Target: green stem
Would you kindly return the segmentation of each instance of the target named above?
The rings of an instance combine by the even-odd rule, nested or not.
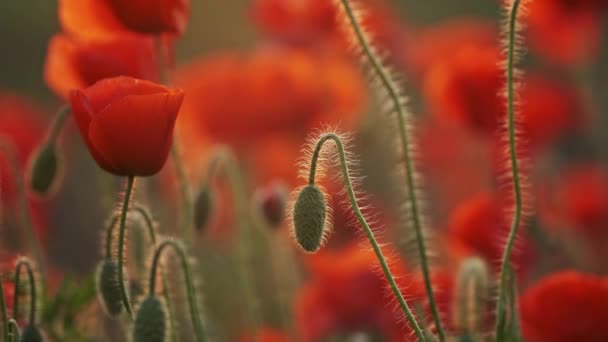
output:
[[[159,265],[160,256],[166,247],[171,247],[179,257],[181,262],[181,267],[185,277],[190,314],[197,341],[202,342],[206,341],[205,331],[201,320],[193,279],[186,253],[181,245],[172,240],[165,240],[156,247],[152,263],[149,284],[149,295],[155,295],[156,279],[156,272]]]
[[[369,240],[376,255],[380,263],[385,276],[389,283],[391,288],[412,328],[414,329],[419,341],[425,341],[426,339],[412,312],[406,302],[391,272],[384,256],[378,244],[373,232],[360,209],[358,203],[351,180],[343,144],[339,136],[333,133],[327,133],[322,136],[317,143],[313,156],[310,173],[310,184],[314,185],[317,160],[324,143],[328,140],[332,140],[336,145],[340,161],[341,171],[343,176],[345,188],[349,198],[350,204],[360,224]]]
[[[516,145],[515,118],[515,108],[514,99],[515,95],[514,82],[515,45],[517,16],[520,0],[514,0],[510,11],[508,31],[507,62],[506,74],[507,90],[508,137],[510,161],[513,179],[513,186],[515,205],[510,231],[502,258],[498,296],[498,300],[496,308],[496,333],[497,341],[500,342],[504,341],[505,325],[505,300],[507,291],[508,273],[510,258],[520,224],[522,213],[522,198],[519,175],[519,170]]]
[[[413,162],[411,155],[409,136],[406,126],[406,112],[397,86],[391,78],[389,73],[384,67],[380,59],[374,52],[371,43],[359,24],[358,21],[348,0],[341,0],[341,2],[359,43],[363,50],[366,57],[394,105],[398,122],[399,136],[401,143],[403,155],[405,162],[405,178],[409,200],[409,209],[415,232],[418,251],[419,251],[420,264],[423,275],[425,287],[433,320],[441,342],[445,341],[445,333],[441,321],[433,290],[432,285],[425,243],[423,235],[418,199],[417,198]]]
[[[21,268],[25,266],[28,276],[29,287],[30,293],[30,302],[29,319],[28,324],[32,325],[36,325],[36,308],[37,300],[36,285],[34,273],[30,263],[26,258],[21,258],[16,265],[14,279],[14,286],[13,309],[13,318],[17,319],[19,309],[20,287],[21,279],[20,281]]]
[[[2,316],[2,323],[3,339],[6,341],[10,340],[9,339],[9,325],[8,310],[6,305],[6,301],[4,289],[4,280],[1,274],[0,276],[0,308]]]
[[[123,303],[130,317],[132,315],[132,310],[124,280],[124,245],[127,214],[129,209],[129,205],[134,187],[135,180],[135,176],[128,176],[123,205],[121,211],[119,225],[118,248],[118,258],[117,263],[119,279],[118,278]]]
[[[253,286],[253,278],[249,270],[248,263],[250,251],[249,248],[249,210],[247,197],[243,178],[240,171],[236,158],[229,147],[218,147],[211,159],[207,171],[206,177],[203,181],[205,185],[210,185],[220,168],[224,169],[231,187],[233,199],[235,204],[240,236],[238,261],[239,267],[240,281],[245,298],[249,313],[249,318],[252,326],[250,327],[252,331],[256,331],[258,324],[257,304],[255,299],[254,292],[249,286]]]
[[[28,247],[31,253],[34,257],[37,265],[39,265],[40,272],[44,275],[44,262],[41,244],[37,236],[32,222],[30,208],[27,199],[26,190],[23,176],[20,169],[15,146],[6,139],[6,137],[0,137],[0,148],[4,153],[7,159],[7,163],[13,175],[18,198],[18,216],[20,224],[25,232],[25,236]]]
[[[65,122],[71,111],[69,105],[64,105],[58,110],[55,116],[46,139],[46,143],[51,144],[55,143],[62,129]]]

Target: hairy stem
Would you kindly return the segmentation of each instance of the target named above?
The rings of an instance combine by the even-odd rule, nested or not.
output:
[[[505,300],[507,292],[508,283],[509,265],[512,250],[520,224],[522,213],[522,192],[520,184],[516,142],[515,117],[515,105],[514,72],[517,16],[520,2],[520,0],[514,0],[510,10],[508,26],[506,81],[507,87],[508,138],[510,162],[513,180],[513,189],[515,204],[512,221],[505,249],[502,257],[498,295],[498,299],[496,309],[496,323],[495,330],[497,341],[502,342],[505,337]]]
[[[6,137],[0,137],[0,148],[4,153],[8,165],[13,177],[18,199],[18,203],[17,214],[19,222],[25,233],[26,242],[30,251],[34,258],[42,274],[44,275],[44,253],[43,255],[41,244],[35,231],[31,216],[30,208],[28,203],[24,179],[20,169],[15,147]]]
[[[317,160],[324,143],[331,139],[336,145],[345,187],[349,198],[350,204],[360,224],[369,240],[376,255],[380,263],[385,276],[388,281],[393,292],[399,303],[399,304],[411,326],[414,330],[419,341],[425,341],[426,339],[410,308],[407,304],[390,270],[385,258],[371,229],[359,207],[350,176],[343,144],[339,136],[333,133],[327,133],[322,136],[317,143],[313,156],[310,173],[311,184],[314,184]]]
[[[154,253],[150,275],[149,286],[149,295],[155,295],[156,279],[156,273],[161,255],[165,248],[170,247],[174,250],[179,257],[182,270],[184,273],[187,291],[187,295],[192,323],[194,329],[197,342],[202,342],[206,341],[206,337],[205,332],[200,315],[193,279],[186,253],[181,245],[172,240],[165,240],[157,246]]]
[[[20,289],[21,279],[20,281],[21,271],[22,267],[25,267],[28,275],[29,288],[30,292],[30,300],[29,319],[28,324],[32,325],[36,325],[36,306],[37,302],[36,283],[33,269],[30,262],[26,259],[22,258],[17,263],[15,268],[14,281],[13,313],[13,318],[17,319],[19,308]]]
[[[406,124],[406,112],[398,88],[383,65],[380,59],[373,50],[371,42],[361,27],[348,0],[340,0],[360,46],[363,50],[366,57],[383,87],[387,92],[393,104],[396,114],[400,140],[403,157],[405,161],[405,171],[404,175],[409,199],[409,209],[415,233],[416,240],[425,287],[426,292],[434,323],[438,333],[440,342],[445,342],[445,333],[441,321],[432,286],[431,278],[425,243],[422,228],[422,223],[418,200],[416,192],[415,170],[411,153],[411,143]]]
[[[129,205],[134,188],[135,178],[134,176],[128,176],[122,209],[120,214],[118,244],[118,258],[117,263],[119,280],[119,285],[121,290],[122,300],[128,314],[132,317],[132,309],[125,284],[124,279],[124,248],[127,213],[129,209]]]

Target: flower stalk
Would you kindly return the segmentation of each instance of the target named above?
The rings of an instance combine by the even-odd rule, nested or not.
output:
[[[125,235],[127,215],[134,188],[135,180],[135,176],[128,176],[124,199],[120,215],[119,222],[118,249],[118,257],[117,261],[118,265],[118,279],[123,303],[128,314],[132,317],[133,311],[128,295],[124,280],[124,255]]]

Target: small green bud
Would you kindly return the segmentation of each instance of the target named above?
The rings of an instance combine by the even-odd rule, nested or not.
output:
[[[194,206],[194,222],[195,226],[199,231],[204,229],[208,223],[214,208],[214,194],[209,186],[204,186],[200,191],[197,196]]]
[[[30,168],[30,183],[31,187],[36,193],[43,194],[47,193],[53,184],[58,172],[58,155],[55,144],[45,144],[40,147],[38,151],[34,156],[33,163]]]
[[[164,306],[160,299],[153,295],[151,295],[146,297],[140,305],[136,315],[133,330],[133,342],[162,342],[166,340],[168,325],[166,311]]]
[[[98,266],[96,280],[98,295],[103,308],[110,317],[115,317],[121,314],[123,308],[122,297],[122,293],[119,280],[118,265],[116,261],[108,259],[104,259]]]
[[[37,327],[38,326],[32,325],[30,324],[25,327],[21,335],[21,342],[43,342],[44,340],[43,334],[41,332]]]
[[[284,220],[288,197],[288,193],[287,186],[281,182],[275,182],[263,188],[259,188],[254,195],[254,205],[259,214],[270,227],[271,228],[278,228]]]
[[[306,252],[315,252],[321,247],[325,233],[327,220],[327,207],[324,194],[320,188],[315,185],[307,185],[300,190],[293,208],[293,227],[295,231],[295,236],[298,243]]]

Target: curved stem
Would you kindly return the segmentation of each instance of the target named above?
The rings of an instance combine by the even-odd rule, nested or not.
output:
[[[26,241],[29,249],[33,256],[42,274],[44,274],[44,260],[41,245],[33,226],[30,209],[27,199],[26,190],[22,173],[20,169],[15,146],[5,137],[0,137],[0,148],[4,153],[14,178],[15,186],[17,192],[18,202],[18,206],[17,210],[19,211],[18,218],[25,232]]]
[[[414,329],[419,341],[426,341],[425,336],[403,296],[390,270],[385,258],[371,229],[359,207],[351,180],[344,149],[342,142],[339,136],[333,133],[327,133],[322,136],[317,143],[313,156],[310,178],[314,185],[314,180],[317,161],[320,151],[326,141],[331,140],[336,144],[340,161],[341,170],[344,180],[344,184],[349,198],[350,204],[360,224],[369,240],[376,255],[380,263],[385,276],[389,283],[391,288],[412,328]]]
[[[62,129],[65,122],[71,111],[69,105],[64,105],[58,110],[54,118],[47,137],[46,139],[46,143],[53,144],[55,143]]]
[[[152,263],[149,282],[149,295],[155,295],[156,279],[156,273],[161,255],[165,248],[170,247],[174,250],[179,257],[181,262],[181,267],[185,277],[189,305],[191,318],[197,341],[200,342],[206,341],[206,337],[203,325],[201,319],[192,275],[188,261],[188,258],[182,246],[173,240],[165,240],[156,247]]]
[[[14,283],[13,311],[13,318],[17,318],[19,309],[19,293],[22,293],[19,289],[20,283],[21,268],[25,267],[28,275],[28,279],[30,292],[30,299],[29,324],[34,325],[36,324],[36,304],[37,302],[36,285],[34,273],[30,262],[26,258],[21,258],[17,263],[15,268]]]
[[[250,330],[256,331],[259,324],[257,310],[257,305],[254,292],[249,286],[253,286],[253,280],[247,264],[250,252],[249,247],[249,217],[248,200],[246,194],[245,185],[236,158],[232,152],[228,147],[223,146],[217,148],[210,162],[205,179],[203,184],[209,185],[222,167],[225,171],[232,190],[232,194],[236,209],[236,214],[240,232],[239,253],[238,257],[239,271],[241,279],[240,283],[244,294],[251,324]]]
[[[2,318],[2,323],[3,339],[7,341],[9,340],[9,325],[8,310],[6,305],[6,301],[4,289],[4,280],[1,274],[0,277],[0,307]]]
[[[118,247],[118,259],[117,261],[119,284],[121,290],[122,300],[128,314],[132,317],[132,310],[124,280],[124,245],[126,225],[127,214],[134,187],[135,180],[135,176],[128,176],[126,189],[125,191],[124,200],[120,216],[119,226]]]
[[[497,341],[500,342],[504,340],[505,324],[505,301],[507,289],[509,261],[520,224],[522,213],[522,194],[519,176],[519,168],[517,154],[515,123],[515,109],[514,68],[515,58],[516,24],[520,0],[514,0],[509,16],[506,77],[507,87],[508,136],[510,161],[513,180],[513,187],[515,206],[509,234],[502,258],[500,276],[500,280],[497,305],[496,310],[496,333]]]
[[[418,200],[416,192],[416,184],[414,173],[413,161],[410,148],[411,144],[410,139],[406,125],[406,112],[398,88],[394,83],[389,73],[384,67],[380,59],[373,51],[371,43],[359,23],[348,0],[341,0],[342,5],[357,39],[366,57],[383,87],[387,92],[395,108],[402,151],[405,162],[405,171],[404,175],[409,199],[409,209],[416,237],[417,247],[419,252],[420,264],[423,275],[425,287],[433,320],[441,342],[446,341],[445,332],[442,325],[432,286],[431,278],[426,250],[426,246],[423,235],[421,218]]]

